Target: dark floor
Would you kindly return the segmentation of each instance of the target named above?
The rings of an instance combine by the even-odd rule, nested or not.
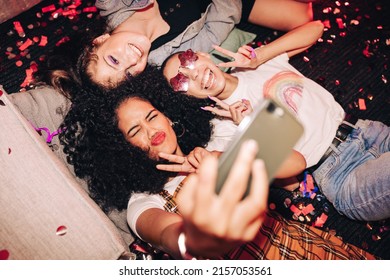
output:
[[[390,125],[389,57],[390,43],[390,30],[388,25],[390,12],[388,0],[354,0],[348,1],[318,0],[313,5],[316,19],[324,21],[327,27],[320,42],[303,54],[293,57],[290,61],[301,72],[319,83],[329,90],[348,112],[362,118],[378,120]],[[45,54],[61,41],[73,36],[77,31],[86,29],[98,19],[97,12],[83,9],[92,5],[94,1],[85,1],[77,8],[78,14],[74,16],[66,16],[62,13],[42,12],[42,8],[55,3],[56,10],[61,7],[65,10],[70,5],[69,1],[49,0],[42,3],[25,13],[0,25],[0,82],[9,93],[29,89],[26,77],[26,70],[32,69],[39,64]],[[305,197],[299,192],[293,193],[272,189],[269,203],[290,220],[294,213],[284,205],[290,200],[294,206],[313,204],[315,210],[310,217],[301,217],[303,222],[312,224],[315,218],[324,214],[328,216],[322,228],[330,231],[344,240],[360,247],[384,259],[390,259],[390,221],[370,223],[352,221],[336,213],[330,204],[317,191],[315,199]],[[246,25],[245,28],[258,34],[255,42],[265,44],[282,33]],[[14,29],[14,21],[19,21],[24,30],[25,36],[20,36]],[[19,49],[29,39],[33,43],[24,51]],[[47,45],[41,46],[45,41],[43,36],[47,37]]]

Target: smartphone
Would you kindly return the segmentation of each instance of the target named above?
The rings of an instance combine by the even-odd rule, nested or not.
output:
[[[236,158],[242,143],[246,140],[253,139],[258,142],[259,150],[256,158],[261,158],[264,162],[270,185],[274,176],[283,162],[292,152],[294,146],[303,134],[303,127],[294,115],[273,100],[268,99],[242,120],[234,137],[229,147],[221,156],[219,160],[218,174],[217,178],[216,193],[219,194],[234,162]],[[243,198],[248,195],[250,187],[250,179],[248,186]]]

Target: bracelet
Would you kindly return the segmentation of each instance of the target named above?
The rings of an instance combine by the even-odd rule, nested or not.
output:
[[[187,249],[185,244],[186,238],[184,233],[183,231],[179,234],[178,241],[178,246],[181,257],[185,260],[196,260],[196,258],[187,252]]]

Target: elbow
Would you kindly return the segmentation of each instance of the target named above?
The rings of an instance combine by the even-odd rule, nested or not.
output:
[[[316,32],[315,32],[318,36],[318,38],[317,39],[321,37],[324,31],[324,25],[322,21],[320,20],[315,20],[317,21],[313,21],[313,24]]]

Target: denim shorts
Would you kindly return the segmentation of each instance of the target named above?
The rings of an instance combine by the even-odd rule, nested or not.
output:
[[[390,218],[390,128],[381,122],[366,120],[358,120],[354,129],[343,143],[336,147],[330,155],[313,173],[313,177],[323,193],[339,212],[352,219],[357,220],[372,221]]]

